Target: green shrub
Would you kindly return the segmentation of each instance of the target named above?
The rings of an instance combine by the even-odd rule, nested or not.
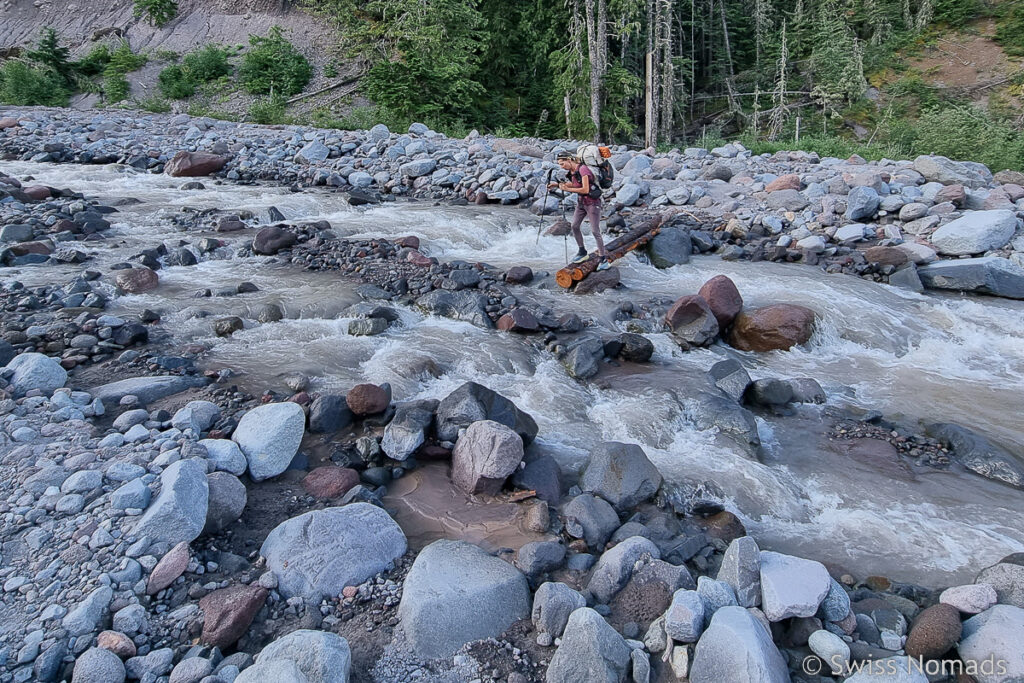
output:
[[[150,23],[155,26],[160,27],[167,23],[176,16],[178,8],[176,0],[134,0],[134,13],[136,17],[145,15]]]
[[[236,114],[212,108],[207,101],[194,101],[188,106],[187,113],[193,117],[205,117],[236,122],[240,119]]]
[[[284,38],[280,27],[273,26],[266,37],[250,36],[250,48],[244,56],[239,72],[242,84],[251,94],[272,94],[286,97],[300,93],[312,76],[312,68],[306,58],[289,42]]]
[[[985,15],[985,9],[980,0],[936,0],[934,6],[934,21],[944,23],[952,27],[961,27],[968,23]]]
[[[67,47],[61,46],[55,30],[51,27],[46,27],[41,30],[36,47],[32,50],[27,51],[26,55],[29,59],[49,68],[67,82],[71,81],[73,67],[69,60],[69,51]]]
[[[19,106],[67,106],[69,95],[62,78],[51,69],[31,66],[23,61],[11,59],[0,65],[0,103]]]
[[[188,54],[184,57],[182,65],[185,72],[196,82],[206,82],[218,79],[231,73],[231,67],[228,61],[228,54],[220,45],[208,44],[202,48]]]
[[[1024,57],[1024,8],[1018,3],[1007,2],[1003,4],[997,26],[996,38],[1008,55]]]
[[[107,44],[100,44],[93,47],[89,53],[75,64],[75,69],[81,74],[85,76],[95,76],[102,73],[111,60],[111,53]]]
[[[977,161],[985,164],[994,171],[1006,169],[1024,170],[1024,134],[1005,121],[995,119],[985,111],[970,105],[960,105],[929,109],[923,113],[915,126],[914,147],[918,154],[938,154],[952,159]]]
[[[158,84],[162,95],[167,98],[172,99],[184,99],[193,95],[195,91],[195,84],[193,80],[189,78],[182,67],[177,65],[173,65],[163,69],[158,76]]]
[[[327,78],[335,78],[338,74],[338,70],[336,65],[333,61],[324,66],[323,74]]]
[[[276,96],[261,99],[256,101],[248,108],[247,115],[247,120],[251,122],[264,125],[281,124],[286,124],[290,122],[289,118],[286,114],[286,102],[281,96]]]
[[[164,99],[157,96],[149,96],[138,101],[137,103],[139,108],[145,111],[156,113],[166,113],[171,111],[171,105]]]
[[[148,59],[143,55],[133,53],[128,43],[123,41],[111,55],[108,63],[103,72],[103,81],[102,88],[104,99],[109,103],[116,103],[122,101],[128,96],[130,89],[129,83],[125,77],[127,73],[134,71],[142,67]]]

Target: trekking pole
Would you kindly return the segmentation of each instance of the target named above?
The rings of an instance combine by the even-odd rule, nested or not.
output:
[[[546,176],[545,185],[545,191],[542,206],[539,212],[539,222],[535,246],[539,244],[539,239],[543,226],[543,219],[547,204],[547,200],[550,190],[549,186],[553,169],[549,169]]]

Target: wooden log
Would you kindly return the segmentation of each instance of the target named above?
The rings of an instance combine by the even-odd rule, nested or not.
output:
[[[625,234],[606,244],[606,250],[611,261],[615,261],[624,256],[629,252],[645,244],[659,232],[664,219],[662,214],[641,223]],[[556,273],[556,283],[560,286],[567,289],[577,282],[582,280],[595,271],[600,263],[600,256],[594,252],[587,260],[580,263],[571,264]]]

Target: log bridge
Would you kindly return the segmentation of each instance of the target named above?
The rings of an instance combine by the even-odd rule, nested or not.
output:
[[[664,220],[664,216],[658,215],[641,223],[616,239],[606,244],[606,249],[611,261],[618,260],[630,252],[645,244],[658,234]],[[557,284],[563,288],[568,289],[595,271],[600,262],[600,256],[595,252],[585,261],[578,263],[572,263],[557,272],[555,277]]]

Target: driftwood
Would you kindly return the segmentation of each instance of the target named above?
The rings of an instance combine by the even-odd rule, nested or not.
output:
[[[605,245],[609,259],[613,261],[623,257],[629,252],[645,244],[659,232],[664,219],[662,214],[641,223],[623,235]],[[580,281],[596,270],[600,262],[600,256],[594,252],[587,260],[580,263],[570,264],[556,273],[556,281],[558,285],[566,289],[570,287],[576,282]]]

